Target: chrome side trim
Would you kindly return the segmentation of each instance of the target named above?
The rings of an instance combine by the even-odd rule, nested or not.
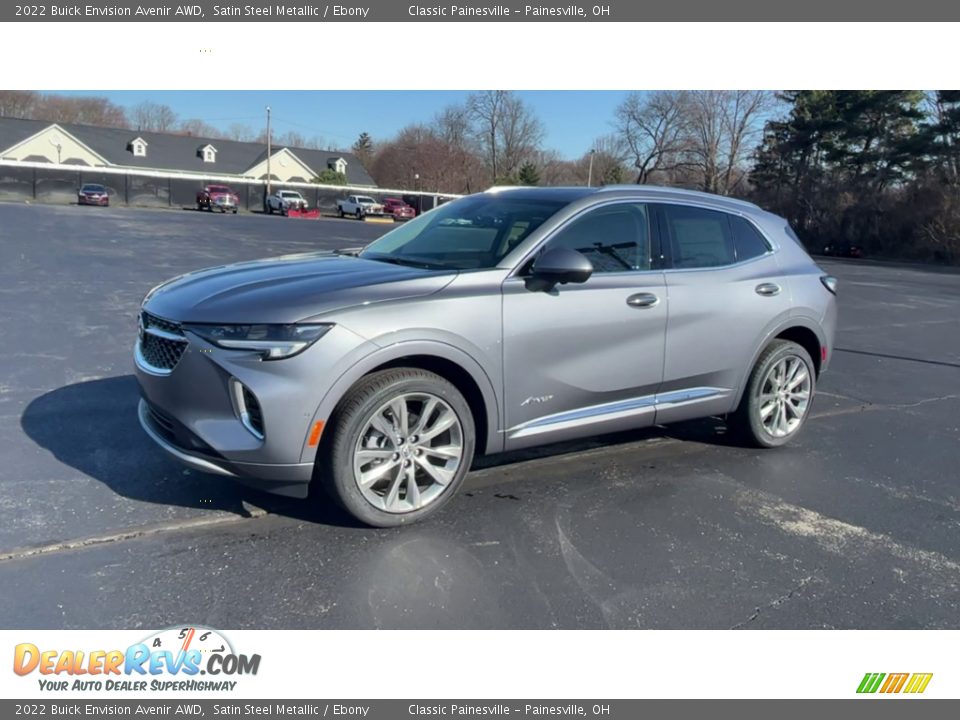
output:
[[[731,393],[728,389],[712,387],[698,387],[658,394],[656,405],[658,409],[677,406],[725,395]]]
[[[165,451],[187,466],[200,471],[231,477],[237,477],[234,473],[205,459],[191,455],[172,445],[159,435],[151,426],[147,415],[148,411],[146,402],[141,399],[138,405],[138,418],[141,426],[154,442],[158,444]]]
[[[520,438],[554,431],[647,414],[659,410],[716,398],[730,393],[730,389],[711,387],[697,387],[590,406],[536,418],[506,430],[508,438]]]

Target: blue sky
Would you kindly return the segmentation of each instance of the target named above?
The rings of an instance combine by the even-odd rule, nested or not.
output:
[[[147,100],[168,105],[183,119],[196,118],[225,129],[234,123],[247,124],[256,131],[265,124],[265,106],[271,105],[276,135],[293,129],[307,137],[319,136],[332,145],[342,149],[348,148],[362,130],[370,133],[374,140],[390,138],[399,128],[414,122],[428,121],[440,110],[451,103],[462,102],[469,93],[465,91],[57,91],[67,95],[102,95],[122,106],[130,107]],[[595,138],[610,132],[614,109],[627,93],[623,91],[518,91],[519,95],[530,104],[546,127],[545,147],[555,149],[568,158],[578,157],[587,151]]]

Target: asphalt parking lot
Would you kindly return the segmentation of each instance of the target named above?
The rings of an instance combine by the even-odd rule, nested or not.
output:
[[[150,287],[173,275],[196,268],[259,257],[364,244],[390,226],[329,219],[317,221],[190,212],[0,204],[0,587],[0,625],[6,628],[158,628],[185,621],[227,628],[960,628],[960,273],[859,262],[822,262],[841,282],[838,347],[830,372],[823,377],[811,420],[796,444],[778,451],[747,450],[727,444],[719,421],[707,420],[479,460],[462,494],[426,524],[394,530],[362,529],[324,504],[278,499],[178,467],[153,446],[138,426],[131,352],[139,301]]]

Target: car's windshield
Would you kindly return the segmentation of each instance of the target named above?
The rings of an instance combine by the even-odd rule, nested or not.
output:
[[[208,189],[209,192],[227,193],[231,192],[229,187],[223,186],[209,186]]]
[[[88,192],[102,192],[106,189],[101,185],[91,184],[87,184],[83,186],[82,190]]]
[[[459,270],[492,268],[545,221],[565,205],[564,201],[541,199],[524,199],[492,194],[479,194],[451,202],[427,213],[390,232],[368,246],[359,256],[369,259]]]
[[[361,203],[374,204],[375,202],[373,198],[366,196],[357,196],[357,202]]]
[[[290,198],[299,198],[301,197],[299,193],[290,191],[286,191],[281,193],[282,198],[283,197]]]

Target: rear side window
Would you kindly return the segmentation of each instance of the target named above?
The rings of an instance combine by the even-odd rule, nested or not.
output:
[[[736,262],[736,258],[731,227],[726,213],[689,206],[675,205],[663,205],[666,230],[672,257],[672,267],[685,269],[718,267]]]
[[[729,218],[732,229],[737,261],[740,262],[760,256],[770,251],[768,243],[756,228],[750,222],[739,216],[730,214]]]

